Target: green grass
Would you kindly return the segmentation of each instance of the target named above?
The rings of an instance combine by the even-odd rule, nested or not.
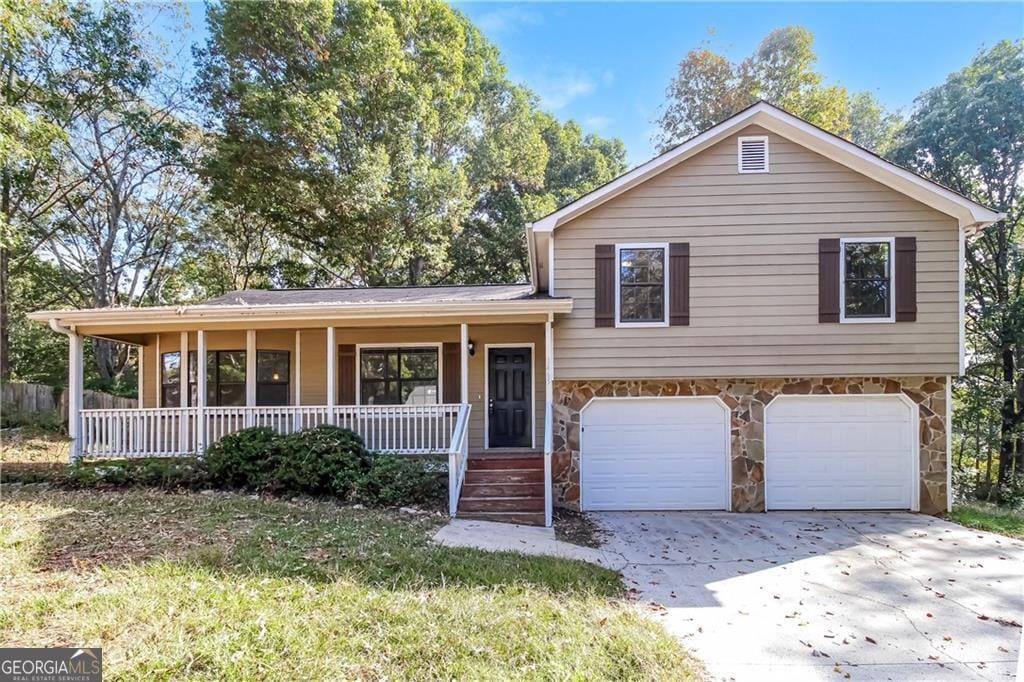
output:
[[[988,504],[976,503],[956,506],[949,515],[950,519],[965,526],[1004,535],[1015,538],[1024,539],[1024,512],[1011,510]]]
[[[106,679],[558,679],[687,679],[698,669],[676,642],[626,598],[618,574],[583,563],[440,547],[428,541],[444,517],[341,508],[328,502],[267,500],[226,493],[196,494],[41,490],[30,486],[4,489],[0,505],[0,646],[102,645]]]

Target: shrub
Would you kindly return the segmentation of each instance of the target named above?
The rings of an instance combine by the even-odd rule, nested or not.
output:
[[[282,439],[269,427],[256,427],[244,429],[224,437],[207,448],[205,456],[205,465],[212,483],[220,487],[235,488],[239,487],[262,488],[272,483],[275,475],[276,463],[275,458],[278,441]]]
[[[280,438],[275,445],[276,469],[273,479],[276,487],[284,490],[314,494],[333,494],[342,498],[348,497],[356,484],[369,470],[370,460],[361,437],[349,429],[326,425],[321,425],[314,428],[302,430]]]
[[[355,500],[368,505],[379,506],[395,506],[413,504],[433,506],[442,502],[447,489],[446,485],[447,477],[435,460],[384,454],[377,454],[372,459],[371,466],[359,481],[353,496]]]

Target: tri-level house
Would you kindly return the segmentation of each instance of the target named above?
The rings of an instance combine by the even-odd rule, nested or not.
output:
[[[254,424],[287,431],[325,422],[354,428],[375,450],[448,456],[451,513],[550,524],[552,505],[588,510],[666,510],[899,509],[936,513],[949,507],[950,379],[964,370],[964,241],[1002,215],[765,103],[758,103],[526,228],[533,272],[527,285],[239,291],[195,306],[49,311],[31,315],[70,337],[73,457],[172,456],[199,452],[226,433]],[[140,409],[81,410],[82,339],[91,335],[136,345],[141,360]]]

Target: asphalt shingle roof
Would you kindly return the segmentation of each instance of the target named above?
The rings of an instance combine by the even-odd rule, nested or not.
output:
[[[532,287],[528,284],[509,285],[472,285],[416,287],[319,288],[315,289],[239,290],[205,301],[202,305],[234,306],[336,304],[349,304],[479,302],[535,299],[548,299],[547,294],[531,294]]]

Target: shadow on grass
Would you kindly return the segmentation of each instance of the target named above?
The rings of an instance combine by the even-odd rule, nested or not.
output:
[[[4,494],[5,515],[30,517],[38,529],[32,556],[33,568],[44,571],[90,571],[100,568],[170,561],[208,570],[274,577],[292,577],[318,582],[345,580],[371,586],[394,588],[420,588],[438,586],[533,586],[560,593],[590,593],[608,596],[621,595],[622,585],[616,573],[580,562],[437,546],[429,539],[446,518],[438,514],[418,515],[343,507],[324,501],[263,499],[230,493],[184,494],[148,491],[34,490],[28,487]]]

